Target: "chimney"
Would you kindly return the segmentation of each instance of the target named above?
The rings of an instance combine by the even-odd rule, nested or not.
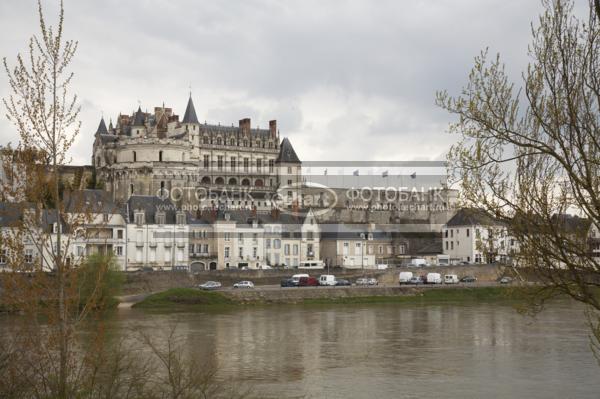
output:
[[[239,121],[239,127],[243,135],[248,135],[250,134],[251,124],[251,119],[249,118],[245,118],[240,120]]]
[[[275,139],[277,135],[277,122],[276,120],[272,120],[270,121],[269,122],[269,126],[270,134],[272,139]]]

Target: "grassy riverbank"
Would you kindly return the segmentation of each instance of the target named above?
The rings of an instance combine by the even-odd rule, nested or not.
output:
[[[218,292],[210,291],[205,291],[189,288],[174,288],[162,292],[151,295],[146,298],[142,301],[134,305],[135,308],[156,309],[173,308],[179,307],[192,308],[196,307],[234,305],[235,302]]]
[[[182,309],[189,310],[217,306],[238,306],[250,304],[364,304],[389,303],[441,303],[460,302],[464,303],[473,302],[514,301],[523,299],[522,289],[497,286],[499,287],[462,287],[426,289],[408,289],[393,295],[374,295],[362,296],[349,294],[315,298],[310,296],[310,291],[303,291],[308,295],[304,298],[297,298],[291,299],[283,297],[274,300],[267,298],[258,300],[241,297],[232,297],[217,291],[208,292],[195,289],[183,288],[172,289],[159,293],[151,295],[133,306],[137,308],[150,309]],[[335,291],[329,291],[332,295]],[[343,291],[339,291],[335,294],[339,294]]]

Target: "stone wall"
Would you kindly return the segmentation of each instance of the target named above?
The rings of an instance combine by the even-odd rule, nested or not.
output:
[[[230,287],[235,283],[242,280],[251,280],[257,285],[279,285],[282,279],[290,277],[294,274],[305,273],[315,276],[327,273],[326,269],[306,271],[294,269],[285,269],[283,270],[237,270],[205,271],[194,274],[182,272],[136,272],[126,273],[126,279],[123,289],[123,295],[128,295],[161,291],[172,288],[192,287],[204,282],[212,280],[221,282],[224,287]],[[348,279],[352,281],[362,276],[378,278],[380,285],[397,286],[400,271],[410,271],[416,275],[420,275],[435,272],[442,274],[457,274],[459,278],[468,275],[476,276],[478,281],[485,282],[494,281],[504,273],[504,267],[489,265],[470,265],[468,266],[428,267],[414,268],[396,268],[384,271],[368,270],[363,271],[359,269],[347,270],[336,268],[329,271],[337,277]]]

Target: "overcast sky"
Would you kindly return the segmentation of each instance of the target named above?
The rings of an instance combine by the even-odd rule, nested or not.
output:
[[[66,37],[79,40],[79,50],[72,65],[75,81],[73,88],[81,98],[83,128],[72,150],[73,164],[90,163],[94,133],[103,112],[107,121],[121,113],[131,113],[141,101],[142,110],[164,103],[183,116],[190,84],[199,120],[236,126],[240,118],[251,117],[253,126],[268,127],[269,119],[277,119],[282,136],[289,136],[301,160],[441,160],[455,138],[446,133],[451,117],[434,105],[435,90],[446,89],[455,94],[464,85],[474,57],[485,47],[501,54],[516,79],[527,63],[527,45],[530,39],[530,23],[542,11],[539,0],[373,0],[356,1],[312,0],[292,1],[270,0],[207,1],[189,0],[66,0]],[[13,65],[17,53],[26,51],[29,36],[37,31],[35,0],[0,0],[0,54]],[[1,144],[16,140],[16,131],[6,120],[3,109],[0,125]],[[45,0],[44,5],[48,17],[55,21],[58,0]],[[0,76],[0,97],[8,96],[7,78]]]

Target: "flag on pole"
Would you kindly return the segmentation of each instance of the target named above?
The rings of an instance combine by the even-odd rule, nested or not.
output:
[[[409,176],[413,179],[417,179],[416,178],[417,175],[415,171],[414,173]]]
[[[359,170],[355,170],[353,173],[354,176],[359,176]]]
[[[326,168],[324,171],[324,175],[327,176],[328,171]]]
[[[382,177],[388,177],[388,171],[387,170],[382,173]]]

